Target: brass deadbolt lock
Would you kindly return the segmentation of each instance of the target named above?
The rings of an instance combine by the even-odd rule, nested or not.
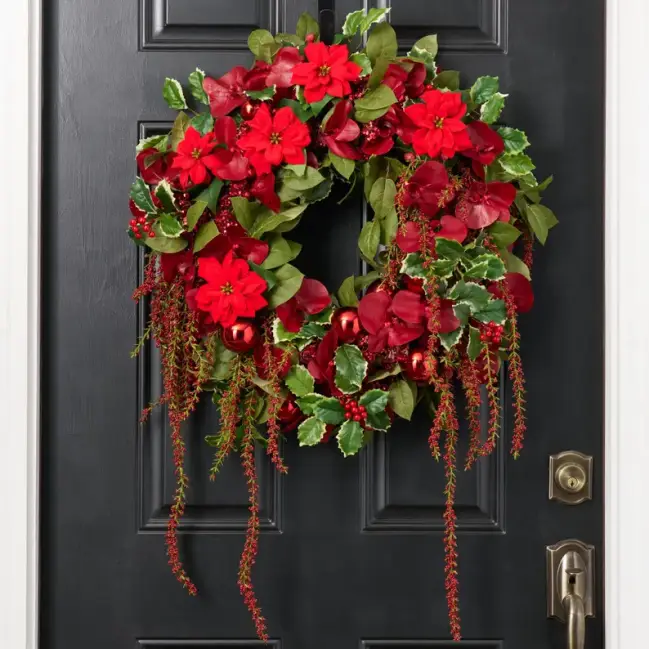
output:
[[[592,499],[592,458],[576,451],[567,451],[550,456],[549,477],[549,498],[568,504],[575,505]]]

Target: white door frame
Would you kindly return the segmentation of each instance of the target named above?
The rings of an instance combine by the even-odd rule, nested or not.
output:
[[[649,2],[645,0],[607,0],[606,177],[606,267],[605,514],[606,649],[632,649],[646,644],[646,585],[649,581],[649,554],[645,551],[649,529],[649,408],[649,308],[649,290],[645,267],[649,254],[649,132],[644,111],[649,103],[645,67],[649,56]],[[0,535],[0,557],[3,567],[0,583],[0,646],[10,649],[38,649],[38,624],[39,360],[40,117],[41,95],[41,0],[11,1],[3,9],[3,34],[0,42],[2,151],[0,173],[4,188],[4,231],[7,241],[0,255],[0,452],[0,489],[4,518]]]

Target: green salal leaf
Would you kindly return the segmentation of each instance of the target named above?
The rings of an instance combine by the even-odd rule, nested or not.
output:
[[[506,307],[504,301],[500,299],[495,299],[490,301],[483,308],[473,314],[473,317],[481,322],[487,323],[492,321],[498,324],[503,324],[506,318]]]
[[[187,108],[187,104],[184,95],[180,82],[175,79],[167,77],[165,80],[163,87],[163,97],[171,109],[182,110]]]
[[[304,276],[299,270],[290,264],[284,264],[275,271],[276,283],[275,287],[269,292],[268,299],[268,308],[273,309],[286,302],[294,296],[300,288],[303,280]]]
[[[325,398],[321,394],[311,393],[298,398],[296,401],[297,404],[300,409],[305,415],[310,416],[314,414],[314,410],[317,405],[321,400]]]
[[[193,230],[207,207],[207,202],[199,200],[193,203],[190,207],[187,212],[187,226],[189,231]]]
[[[304,40],[300,38],[294,34],[284,33],[283,32],[275,34],[275,41],[283,46],[290,46],[299,47],[304,45]]]
[[[413,413],[416,402],[416,384],[411,385],[408,381],[401,379],[393,383],[390,388],[388,402],[393,411],[400,417],[410,421]]]
[[[373,270],[360,277],[356,277],[354,280],[354,288],[357,293],[364,290],[381,277],[380,272]]]
[[[248,264],[252,270],[266,281],[268,291],[272,290],[276,286],[277,282],[276,277],[273,271],[265,269],[261,266],[249,260],[248,259]]]
[[[450,91],[458,91],[460,87],[460,75],[459,71],[453,70],[444,70],[435,76],[433,82],[433,86],[440,89],[446,89]]]
[[[231,203],[235,217],[241,226],[248,231],[252,228],[255,221],[258,215],[255,205],[243,197],[231,197]]]
[[[323,398],[315,405],[313,410],[314,414],[319,420],[331,425],[340,425],[345,419],[345,409],[336,398],[331,397],[329,398]]]
[[[313,103],[308,105],[313,116],[317,118],[322,111],[333,99],[333,97],[329,95],[325,95],[323,99],[318,102]]]
[[[368,80],[368,87],[371,89],[378,87],[384,78],[389,66],[392,61],[388,58],[378,58],[372,67],[370,76]]]
[[[503,278],[505,273],[505,266],[503,262],[497,255],[486,253],[473,258],[469,263],[466,271],[464,274],[465,279],[488,279],[492,281],[497,281]]]
[[[452,332],[443,334],[439,334],[440,341],[442,342],[442,345],[447,351],[454,347],[460,340],[462,336],[464,329],[463,327],[459,327],[459,328]]]
[[[179,144],[184,139],[185,133],[191,122],[191,118],[186,113],[180,112],[177,116],[172,127],[169,137],[169,143],[173,151],[176,151]]]
[[[337,387],[343,392],[349,394],[359,391],[366,376],[368,364],[359,348],[353,345],[343,345],[337,349],[335,356],[335,363],[336,371],[335,382]]]
[[[295,115],[303,122],[307,122],[312,116],[311,110],[296,100],[290,99],[283,99],[278,103],[278,107],[282,107],[286,106],[290,107]]]
[[[372,187],[369,198],[369,202],[377,218],[382,219],[388,216],[391,212],[395,212],[396,186],[393,180],[388,178],[378,178]]]
[[[274,85],[259,91],[245,91],[245,94],[249,97],[256,100],[263,101],[269,101],[275,96],[276,92],[276,86]]]
[[[130,193],[130,197],[138,208],[148,214],[156,214],[157,210],[153,200],[148,186],[142,178],[138,177],[131,187]]]
[[[364,96],[355,101],[355,105],[356,111],[360,110],[369,111],[387,110],[398,101],[395,95],[391,88],[386,85],[381,85],[376,88],[367,92]]]
[[[512,224],[501,221],[495,221],[487,230],[492,241],[500,248],[506,248],[514,243],[521,236],[522,232]]]
[[[530,157],[523,153],[519,153],[517,154],[512,154],[504,155],[499,158],[499,162],[504,171],[515,177],[519,177],[524,176],[535,169],[535,166]]]
[[[467,353],[470,359],[474,361],[478,358],[481,353],[483,348],[483,344],[480,338],[480,333],[479,329],[471,326],[469,329],[469,340],[467,348]]]
[[[535,203],[539,203],[541,199],[541,195],[549,186],[553,181],[553,176],[549,176],[549,177],[539,184],[534,184],[525,188],[524,191],[525,196],[530,200]],[[519,184],[523,189],[523,179],[519,179]]]
[[[354,111],[354,116],[357,121],[364,124],[374,120],[377,120],[388,112],[389,108],[384,108],[372,110],[363,109],[358,107],[356,107]]]
[[[429,276],[423,265],[423,259],[420,253],[408,253],[403,261],[399,272],[413,278],[425,279]]]
[[[303,191],[314,188],[325,180],[325,178],[317,169],[305,165],[303,174],[299,175],[289,168],[283,176],[283,185],[294,190]]]
[[[215,221],[208,221],[199,227],[194,242],[193,252],[198,252],[202,249],[219,234]]]
[[[270,211],[262,212],[257,218],[253,226],[249,231],[251,237],[258,238],[266,232],[279,231],[279,226],[285,223],[294,221],[305,211],[309,204],[305,204],[289,207],[276,214]]]
[[[251,32],[248,37],[248,46],[250,50],[255,56],[258,59],[265,60],[266,50],[264,46],[277,45],[273,36],[268,30],[262,29],[258,29]]]
[[[149,236],[143,241],[148,247],[157,252],[164,253],[175,253],[184,250],[188,245],[187,239],[181,238],[170,238],[163,235],[158,222],[156,222],[152,229],[155,234],[153,238]]]
[[[297,435],[300,446],[314,446],[320,443],[326,432],[326,424],[314,417],[310,417],[300,424],[297,431]]]
[[[395,31],[389,23],[383,22],[376,26],[371,32],[366,45],[366,52],[372,64],[379,58],[387,58],[391,59],[396,57],[398,48],[397,40]]]
[[[503,140],[505,148],[505,153],[510,154],[517,154],[523,152],[530,144],[525,132],[509,127],[501,127],[497,129],[497,131]]]
[[[499,77],[484,76],[478,78],[470,89],[470,97],[474,104],[483,104],[492,98],[499,91]]]
[[[168,134],[161,134],[140,139],[140,140],[136,148],[136,153],[140,153],[147,149],[153,148],[161,152],[165,152],[167,150],[168,140]]]
[[[491,295],[486,288],[474,282],[466,282],[460,279],[449,292],[448,297],[454,301],[468,304],[471,308],[473,314],[486,307],[489,302]]]
[[[216,213],[216,205],[223,185],[223,181],[219,179],[215,179],[210,183],[209,187],[202,191],[197,197],[196,202],[200,201],[205,202],[209,210],[214,214]]]
[[[214,337],[214,346],[211,350],[211,354],[214,361],[211,377],[213,381],[220,381],[228,379],[232,373],[232,365],[234,360],[237,356],[237,353],[227,349],[224,345],[220,337]]]
[[[381,227],[381,243],[386,246],[390,245],[396,237],[398,229],[398,216],[395,209],[393,209],[380,221]]]
[[[452,239],[441,238],[437,237],[436,240],[436,252],[438,256],[450,260],[458,260],[464,257],[465,252],[462,244],[457,241]]]
[[[315,41],[319,39],[320,33],[318,22],[309,14],[305,12],[299,17],[296,30],[296,34],[301,40],[305,41],[307,36],[312,33],[315,37]]]
[[[295,396],[300,397],[304,396],[313,392],[315,384],[313,378],[306,368],[300,365],[295,365],[290,370],[285,380],[285,383],[288,388]]]
[[[519,273],[525,276],[529,280],[531,280],[531,275],[528,266],[517,256],[505,249],[500,251],[504,259],[507,272]]]
[[[156,187],[154,191],[156,197],[160,202],[164,211],[172,213],[176,211],[176,204],[171,186],[166,179],[160,182]]]
[[[361,34],[367,32],[372,25],[383,21],[387,19],[387,15],[390,11],[390,8],[370,8],[367,12],[367,14],[361,22],[359,30]]]
[[[214,118],[208,113],[202,113],[192,118],[191,122],[191,126],[195,128],[202,136],[213,130],[214,126]]]
[[[339,174],[345,178],[345,179],[349,179],[354,172],[356,165],[355,161],[345,158],[338,156],[331,152],[329,152],[329,158],[333,166]]]
[[[346,278],[342,283],[337,293],[337,296],[341,307],[356,307],[359,302],[355,288],[355,279],[353,275]]]
[[[381,228],[380,223],[377,219],[366,222],[361,231],[358,242],[359,251],[369,260],[373,260],[377,252],[380,241],[381,233]]]
[[[195,100],[205,105],[209,105],[209,99],[203,87],[203,82],[205,78],[205,73],[201,69],[197,68],[194,72],[190,73],[188,80],[190,91]]]
[[[358,422],[352,421],[346,421],[340,428],[337,435],[338,447],[346,458],[355,454],[362,448],[364,439],[364,433],[362,428]]]
[[[268,237],[267,242],[269,245],[269,254],[262,264],[263,269],[274,269],[294,259],[293,251],[288,241],[278,234],[273,234]]]
[[[362,22],[365,17],[365,10],[359,10],[354,12],[347,14],[342,30],[342,34],[345,36],[351,37],[355,35],[359,30]]]
[[[418,40],[417,40],[410,51],[407,56],[410,58],[418,58],[426,61],[433,60],[437,57],[438,51],[438,39],[437,35],[428,35]]]
[[[184,230],[180,222],[176,219],[174,215],[165,213],[161,215],[158,222],[159,224],[161,234],[170,238],[176,238],[180,237]]]
[[[487,100],[488,101],[483,104],[480,111],[481,120],[488,124],[492,124],[498,120],[504,108],[505,100],[508,95],[497,92]]]
[[[527,204],[525,211],[527,220],[534,234],[541,244],[545,244],[550,229],[559,223],[555,214],[548,208],[539,204]]]

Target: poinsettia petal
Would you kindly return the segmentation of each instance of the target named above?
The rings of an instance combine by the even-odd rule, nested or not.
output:
[[[392,299],[391,310],[394,315],[408,323],[415,324],[421,322],[425,313],[425,306],[418,294],[407,290],[403,290],[396,293]]]
[[[216,120],[214,127],[214,133],[217,144],[225,145],[228,149],[234,146],[236,142],[237,128],[235,120],[232,117],[226,116]]]
[[[388,312],[391,302],[391,298],[383,291],[377,291],[366,295],[361,299],[358,308],[359,319],[364,329],[371,334],[376,334],[384,327]]]
[[[279,212],[281,205],[280,199],[279,198],[275,191],[275,176],[271,173],[259,175],[255,180],[251,188],[251,194],[261,202],[275,212]]]

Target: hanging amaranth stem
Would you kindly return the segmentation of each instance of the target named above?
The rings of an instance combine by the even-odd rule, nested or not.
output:
[[[458,374],[464,390],[466,401],[466,411],[470,434],[469,447],[465,463],[465,470],[470,470],[481,454],[482,436],[481,414],[482,402],[478,372],[475,363],[468,358],[460,362]]]

